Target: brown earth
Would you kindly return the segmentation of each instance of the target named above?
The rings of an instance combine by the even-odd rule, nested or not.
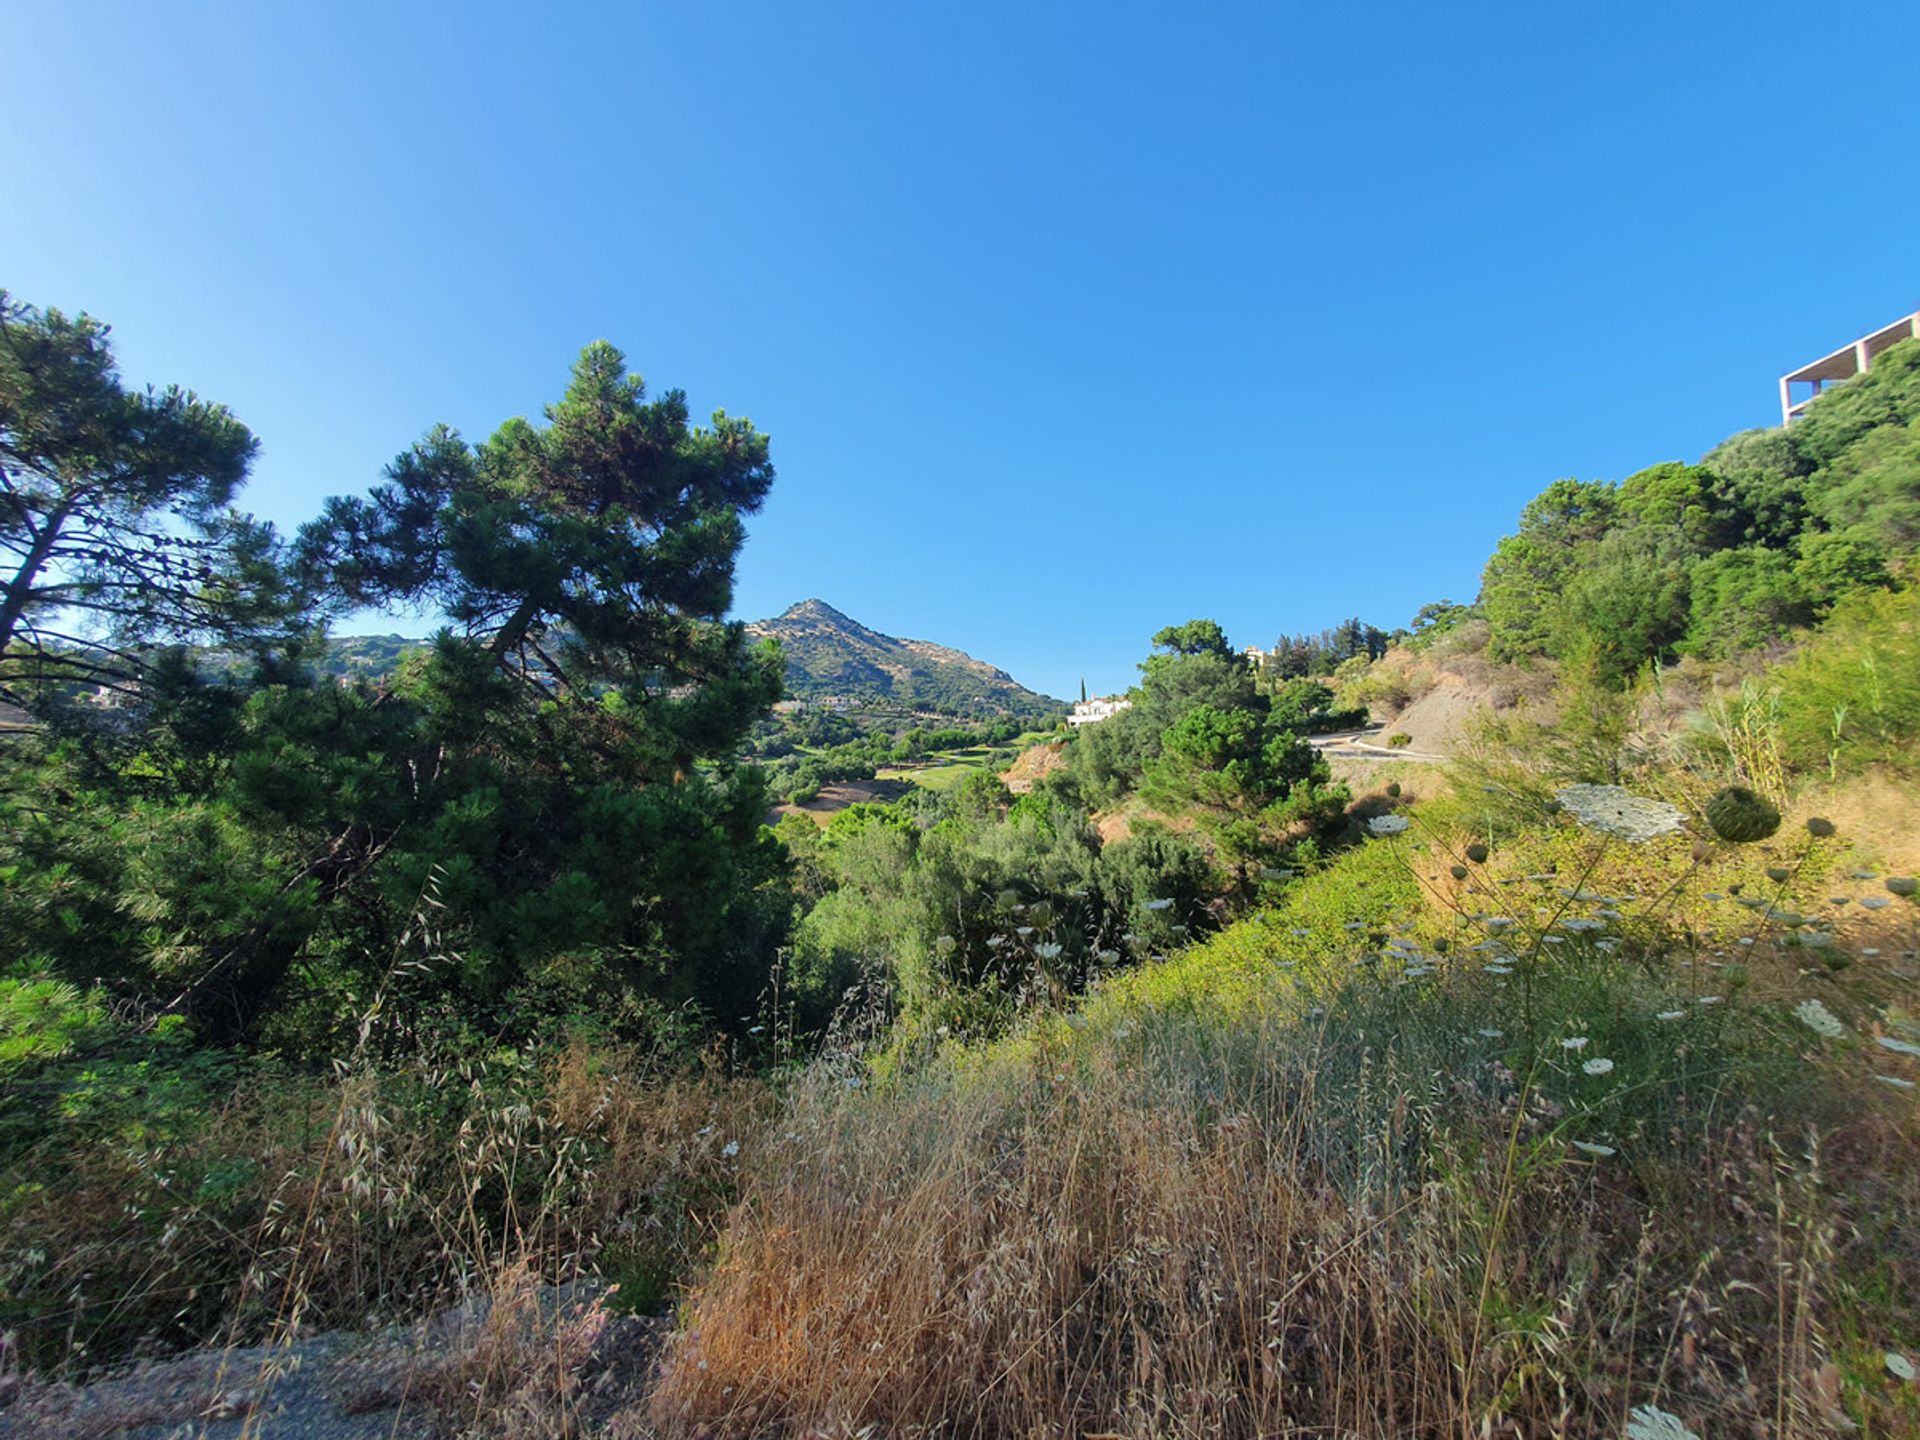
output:
[[[1041,780],[1064,766],[1066,741],[1061,740],[1039,743],[1023,752],[1001,776],[1010,791],[1015,794],[1027,794]]]
[[[823,786],[815,799],[801,805],[788,803],[775,806],[766,823],[775,824],[781,815],[798,815],[807,817],[822,827],[826,826],[834,815],[856,803],[884,803],[899,799],[913,788],[909,781],[877,780],[840,782]]]

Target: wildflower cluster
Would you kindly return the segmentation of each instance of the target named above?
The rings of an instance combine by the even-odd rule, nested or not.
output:
[[[1676,807],[1661,801],[1635,795],[1622,787],[1610,785],[1577,784],[1562,788],[1555,793],[1560,805],[1584,827],[1632,843],[1642,843],[1665,835],[1680,833],[1684,828],[1684,816]]]

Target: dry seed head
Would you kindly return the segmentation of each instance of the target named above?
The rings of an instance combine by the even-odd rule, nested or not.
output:
[[[1768,838],[1777,831],[1781,819],[1778,809],[1763,797],[1743,786],[1729,786],[1716,793],[1705,805],[1705,816],[1710,826],[1720,838],[1730,843],[1750,843]]]

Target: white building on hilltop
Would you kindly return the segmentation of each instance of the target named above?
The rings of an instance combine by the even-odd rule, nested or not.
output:
[[[1920,338],[1920,311],[1904,317],[1780,378],[1779,385],[1783,426],[1804,414],[1807,407],[1827,386],[1850,379],[1868,370],[1874,357],[1892,345],[1911,338]]]
[[[1073,707],[1067,722],[1072,728],[1100,722],[1130,708],[1133,702],[1123,697],[1100,697],[1077,702]]]

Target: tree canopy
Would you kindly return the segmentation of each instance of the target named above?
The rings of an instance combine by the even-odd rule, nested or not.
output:
[[[281,638],[297,606],[289,592],[272,530],[231,508],[258,448],[252,434],[227,409],[177,386],[133,391],[122,384],[106,327],[95,319],[27,305],[0,291],[0,600],[0,697],[39,710],[75,686],[105,686],[133,700],[161,648],[212,640],[231,648]]]
[[[442,425],[401,455],[367,494],[333,499],[290,547],[218,548],[239,526],[223,510],[244,472],[253,440],[224,410],[183,395],[121,396],[99,326],[21,311],[23,335],[42,344],[7,371],[7,479],[19,536],[77,545],[87,504],[161,538],[128,538],[122,590],[79,568],[55,590],[27,567],[25,621],[81,599],[118,595],[143,635],[196,633],[221,652],[253,635],[258,615],[311,626],[360,606],[425,606],[449,624],[378,680],[328,676],[297,646],[253,670],[203,674],[185,651],[146,664],[145,703],[114,746],[70,747],[48,730],[10,756],[0,822],[21,861],[0,891],[0,918],[40,962],[80,979],[110,978],[139,1007],[185,1014],[206,1034],[320,1046],[370,986],[387,985],[395,1001],[525,1028],[546,1010],[594,997],[602,1008],[694,1004],[713,1017],[737,1015],[757,993],[789,920],[780,853],[760,828],[768,804],[757,769],[741,761],[749,731],[780,693],[779,656],[725,620],[744,523],[774,479],[766,436],[724,413],[696,428],[678,391],[653,399],[610,344],[589,345],[542,423],[511,419],[477,447]],[[195,576],[178,581],[174,531],[190,534]],[[236,552],[262,569],[254,592],[230,579]],[[428,932],[436,938],[430,959],[388,972]],[[73,376],[55,387],[38,356],[64,356]],[[309,604],[272,611],[236,603],[254,594]]]
[[[1499,542],[1484,571],[1479,606],[1489,626],[1489,653],[1501,661],[1592,652],[1602,676],[1618,684],[1648,662],[1689,654],[1721,656],[1760,645],[1819,619],[1847,594],[1884,586],[1910,565],[1920,541],[1920,344],[1909,340],[1882,352],[1869,372],[1829,392],[1788,428],[1743,432],[1718,446],[1697,465],[1663,462],[1615,483],[1557,480],[1524,508],[1517,532]]]

